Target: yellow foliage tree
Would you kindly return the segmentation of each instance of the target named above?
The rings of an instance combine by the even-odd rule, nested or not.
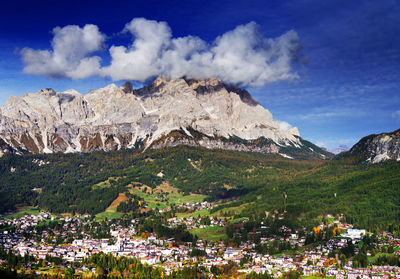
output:
[[[340,228],[338,227],[334,227],[333,231],[333,235],[335,236],[339,234],[340,234]]]

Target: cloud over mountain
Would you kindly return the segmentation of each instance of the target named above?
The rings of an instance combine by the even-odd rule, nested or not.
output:
[[[98,74],[100,69],[100,57],[91,55],[95,52],[101,49],[105,40],[105,35],[101,33],[96,25],[89,24],[81,28],[75,25],[69,25],[62,28],[58,27],[53,29],[54,36],[51,44],[53,50],[36,50],[29,48],[23,48],[21,52],[22,58],[25,65],[23,72],[29,74],[40,75],[52,78],[70,78],[75,79],[86,78]]]
[[[114,45],[109,48],[109,53],[111,60],[110,65],[101,65],[101,60],[99,56],[94,56],[93,52],[100,51],[106,38],[95,25],[86,25],[82,28],[75,26],[56,27],[53,31],[52,50],[34,50],[30,48],[25,48],[21,51],[22,59],[25,64],[24,73],[40,75],[52,78],[65,78],[78,79],[93,76],[110,77],[114,80],[129,80],[144,81],[159,74],[172,78],[184,76],[191,78],[201,78],[218,77],[227,82],[242,85],[258,86],[277,81],[299,78],[297,74],[292,68],[292,63],[300,51],[300,41],[296,32],[292,30],[277,38],[267,38],[262,35],[257,24],[253,22],[238,26],[218,37],[210,44],[196,36],[173,38],[171,29],[166,22],[159,22],[142,18],[135,18],[122,29],[132,35],[132,42],[129,46]]]
[[[292,127],[293,129],[293,126],[287,122],[285,121],[277,121],[278,124],[280,129],[284,130],[286,131],[291,129]]]

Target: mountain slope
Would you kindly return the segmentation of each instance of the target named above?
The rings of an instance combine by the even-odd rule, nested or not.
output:
[[[157,149],[149,149],[145,152],[126,150],[103,152],[64,154],[25,154],[21,156],[7,155],[0,159],[0,213],[19,205],[35,205],[53,212],[75,212],[95,214],[104,211],[120,193],[129,193],[134,186],[146,185],[152,188],[166,184],[176,188],[185,193],[194,193],[206,195],[211,200],[220,202],[225,212],[235,212],[240,217],[265,214],[276,210],[281,214],[286,210],[286,217],[297,222],[308,222],[324,214],[344,214],[347,220],[362,228],[371,229],[398,223],[400,219],[400,202],[398,193],[400,189],[400,163],[392,161],[376,164],[364,164],[352,163],[345,159],[324,162],[313,160],[288,160],[276,154],[263,155],[258,153],[242,152],[218,149],[210,149],[182,145]]]
[[[184,79],[168,80],[159,77],[150,85],[137,90],[133,89],[131,84],[127,83],[119,88],[114,84],[90,92],[84,96],[73,90],[58,93],[51,89],[40,90],[37,94],[26,94],[21,98],[11,96],[0,110],[0,154],[13,151],[37,153],[72,152],[90,152],[98,150],[108,151],[129,148],[166,146],[160,143],[160,139],[167,138],[171,141],[174,131],[183,131],[190,144],[212,148],[223,148],[266,153],[280,153],[284,156],[293,157],[285,153],[285,149],[297,148],[303,157],[307,155],[318,158],[330,157],[331,153],[312,151],[318,147],[307,147],[299,135],[297,128],[293,128],[287,131],[280,129],[278,123],[274,121],[271,113],[254,100],[247,91],[222,83],[219,79],[197,80]],[[254,140],[267,139],[265,146],[255,145]],[[202,140],[194,137],[193,133],[201,136]],[[242,143],[238,147],[238,140]]]
[[[400,161],[400,129],[389,133],[374,134],[367,136],[363,138],[357,143],[347,152],[341,154],[338,158],[357,158],[361,161],[373,163],[379,163],[384,161],[391,160]]]

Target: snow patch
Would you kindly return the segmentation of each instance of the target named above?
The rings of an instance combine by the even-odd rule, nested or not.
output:
[[[113,136],[114,141],[116,142],[118,146],[117,149],[118,150],[122,149],[121,148],[121,143],[119,139],[117,138],[119,137],[115,137]]]
[[[134,147],[136,142],[138,138],[137,133],[135,133],[135,135],[129,143],[127,147],[129,148],[133,148]]]
[[[294,158],[290,156],[283,153],[277,153],[280,155],[285,158],[292,159]]]
[[[71,146],[68,146],[65,152],[66,153],[74,153],[79,152]]]
[[[213,113],[214,111],[214,107],[210,107],[210,106],[207,107],[203,106],[203,109],[208,113],[209,117],[214,119],[218,119],[218,117]]]
[[[181,127],[182,129],[188,136],[193,137],[191,134],[185,127]]]
[[[42,131],[42,133],[41,131],[42,141],[44,145],[43,153],[53,153],[52,150],[51,151],[48,147],[47,135],[47,131]]]
[[[277,145],[282,147],[289,146],[287,142],[283,142],[283,144],[276,140],[273,141],[277,144]]]
[[[78,140],[78,136],[74,138],[70,141],[75,145],[75,149],[77,152],[81,152],[82,150],[80,141]]]
[[[384,153],[376,155],[373,160],[372,163],[377,163],[390,159],[390,157],[387,153],[387,151],[384,152]]]
[[[297,143],[292,141],[292,142],[294,145],[296,147],[300,149],[302,147]]]
[[[46,145],[45,148],[43,150],[44,153],[53,153],[52,149],[51,151]]]
[[[100,134],[100,136],[102,143],[103,148],[105,145],[106,139],[107,139],[105,135],[104,134]]]
[[[139,103],[145,114],[146,115],[157,112],[158,110],[158,108],[152,109],[153,110],[148,110],[144,105],[143,100],[142,102],[142,98],[138,98],[140,99],[137,99]]]
[[[150,114],[154,113],[158,111],[157,107],[156,109],[146,111],[146,114]]]
[[[290,148],[291,144],[289,141],[285,141],[284,144],[285,146],[289,146]]]

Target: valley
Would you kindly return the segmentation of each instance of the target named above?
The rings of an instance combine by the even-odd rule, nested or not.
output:
[[[173,80],[159,77],[153,83],[140,89],[133,89],[129,82],[120,87],[113,84],[93,91],[84,96],[75,91],[57,92],[47,89],[19,98],[11,97],[0,110],[0,259],[6,268],[0,268],[0,275],[17,278],[46,277],[121,278],[300,278],[329,277],[344,278],[398,276],[400,202],[398,196],[400,181],[399,147],[400,130],[364,137],[348,151],[335,155],[302,138],[296,128],[284,129],[272,117],[271,113],[255,101],[246,90],[225,84],[219,79],[194,80],[183,78]],[[191,101],[182,103],[183,96]],[[172,110],[170,104],[180,104]]]
[[[1,189],[0,241],[3,247],[0,256],[19,277],[24,273],[41,276],[97,276],[118,276],[146,273],[152,278],[192,278],[191,274],[198,274],[199,278],[211,277],[224,278],[231,276],[235,278],[324,277],[349,278],[384,274],[396,276],[400,238],[399,231],[400,206],[398,196],[400,181],[400,166],[396,159],[373,163],[367,150],[376,150],[373,144],[365,148],[365,138],[351,149],[328,160],[312,156],[295,159],[286,158],[278,154],[266,154],[182,145],[147,149],[123,149],[109,152],[40,154],[5,154],[0,160]],[[393,142],[384,136],[376,146],[384,151]],[[398,131],[390,136],[396,141]],[[132,268],[124,269],[124,265],[129,263]],[[11,274],[1,270],[7,277]]]
[[[399,208],[396,198],[397,185],[400,179],[398,163],[389,161],[379,164],[360,163],[357,156],[336,159],[326,162],[318,160],[296,160],[286,159],[274,154],[267,156],[255,153],[205,149],[196,147],[178,146],[179,147],[149,150],[144,153],[132,150],[126,150],[85,154],[70,154],[7,156],[0,159],[2,178],[2,211],[12,210],[19,206],[37,206],[55,213],[99,214],[120,217],[117,207],[120,202],[137,199],[143,200],[144,204],[140,209],[164,209],[173,205],[180,205],[187,202],[199,202],[205,200],[216,204],[210,211],[222,213],[231,212],[238,217],[247,217],[251,215],[274,211],[283,212],[293,220],[311,220],[321,214],[343,214],[355,225],[373,230],[389,226],[399,215]],[[40,160],[49,162],[49,164],[36,164]],[[118,197],[124,197],[119,202],[115,201]]]

